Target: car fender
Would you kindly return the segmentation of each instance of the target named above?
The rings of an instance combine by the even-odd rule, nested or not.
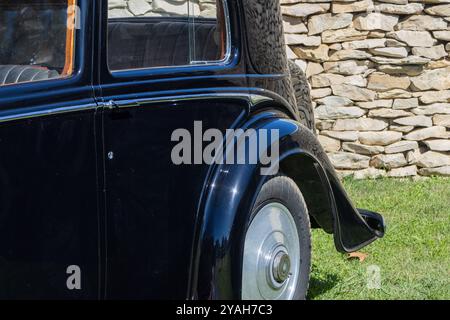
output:
[[[248,226],[254,202],[262,186],[270,177],[261,175],[261,164],[259,163],[241,165],[221,164],[212,168],[210,178],[206,185],[199,209],[196,238],[192,256],[190,296],[195,299],[240,299],[241,264],[245,232]],[[366,221],[352,204],[341,184],[326,154],[315,135],[301,124],[288,118],[279,112],[265,112],[260,113],[244,125],[242,129],[279,129],[279,166],[282,173],[292,178],[298,185],[304,196],[313,221],[327,232],[334,234],[334,239],[337,250],[341,252],[349,252],[357,250],[375,240],[382,235],[368,225]]]

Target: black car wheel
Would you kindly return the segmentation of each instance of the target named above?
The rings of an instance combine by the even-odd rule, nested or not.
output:
[[[242,300],[292,300],[305,299],[307,293],[311,263],[311,241],[310,222],[306,205],[300,190],[293,180],[285,176],[276,176],[264,184],[257,198],[252,214],[252,218],[246,232],[243,256],[242,283]]]

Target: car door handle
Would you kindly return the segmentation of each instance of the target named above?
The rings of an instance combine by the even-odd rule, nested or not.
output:
[[[140,105],[139,104],[138,102],[134,100],[121,100],[117,102],[114,100],[108,100],[108,101],[101,104],[105,111],[109,110],[109,112],[107,112],[112,120],[121,120],[128,119],[132,118],[134,113],[131,110]]]
[[[125,100],[118,102],[117,102],[114,100],[110,100],[101,104],[105,108],[112,110],[119,109],[119,108],[134,107],[138,106],[139,104],[137,101],[133,100]]]
[[[109,109],[111,110],[120,108],[119,107],[119,105],[113,100],[109,100],[108,102],[104,103],[104,107]]]

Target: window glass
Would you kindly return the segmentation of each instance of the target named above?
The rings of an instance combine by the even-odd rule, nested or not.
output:
[[[73,72],[75,38],[78,26],[76,18],[79,12],[76,6],[76,0],[0,0],[0,86],[33,81],[46,80],[70,76]]]
[[[225,12],[222,0],[138,0],[109,0],[108,7],[108,64],[111,71],[160,67],[181,66],[218,62],[224,59],[226,55],[227,31],[225,20]]]

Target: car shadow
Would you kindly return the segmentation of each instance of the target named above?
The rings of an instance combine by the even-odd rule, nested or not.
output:
[[[336,274],[328,273],[321,273],[320,277],[315,276],[311,276],[309,284],[309,288],[307,296],[307,300],[312,300],[330,290],[337,285],[340,279]]]

